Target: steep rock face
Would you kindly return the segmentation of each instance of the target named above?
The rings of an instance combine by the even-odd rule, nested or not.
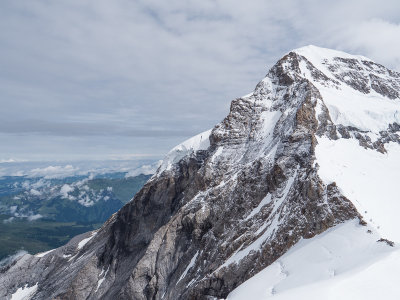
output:
[[[0,271],[0,296],[4,297],[24,286],[38,286],[32,299],[201,299],[224,298],[237,286],[279,258],[302,238],[308,239],[344,221],[354,219],[364,222],[354,205],[341,192],[335,183],[321,180],[315,154],[318,139],[358,139],[360,145],[383,152],[385,143],[398,141],[396,116],[386,118],[383,125],[372,117],[369,123],[380,131],[381,138],[372,143],[358,118],[353,124],[346,117],[354,112],[351,107],[345,115],[340,115],[340,107],[331,96],[334,90],[336,97],[351,90],[368,95],[373,92],[390,101],[397,101],[400,78],[398,74],[368,60],[333,51],[320,51],[313,46],[291,52],[278,61],[250,95],[232,101],[229,115],[214,128],[187,141],[170,152],[157,172],[131,202],[114,215],[96,232],[75,238],[65,246],[41,257],[26,255],[6,269]],[[328,55],[318,60],[309,52]],[[384,108],[390,111],[392,102]]]

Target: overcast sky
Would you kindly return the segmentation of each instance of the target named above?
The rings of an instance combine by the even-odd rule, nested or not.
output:
[[[162,157],[174,145],[215,125],[227,114],[231,100],[250,92],[273,64],[289,50],[310,44],[337,49],[356,54],[362,54],[394,69],[400,70],[400,0],[370,1],[366,0],[354,1],[256,1],[181,1],[75,0],[61,1],[39,0],[1,0],[0,8],[0,161],[9,159],[29,160],[120,159]]]

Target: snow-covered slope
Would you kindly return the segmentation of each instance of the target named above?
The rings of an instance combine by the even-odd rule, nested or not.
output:
[[[349,198],[368,222],[372,225],[385,237],[396,242],[400,242],[400,194],[399,190],[400,162],[400,145],[396,143],[391,142],[385,145],[386,153],[381,153],[375,150],[361,148],[357,139],[340,139],[336,141],[323,137],[318,139],[318,144],[316,148],[316,152],[317,162],[320,166],[319,173],[323,181],[327,183],[334,182],[338,185],[344,195]]]
[[[377,243],[379,236],[371,227],[362,226],[352,220],[331,229],[309,240],[301,240],[284,255],[272,264],[241,285],[229,294],[227,300],[270,299],[284,300],[299,299],[315,300],[324,299],[361,299],[365,300],[386,299],[400,299],[400,289],[398,285],[398,276],[400,268],[400,249],[388,247],[384,241]]]
[[[167,170],[171,170],[171,168],[183,158],[191,155],[197,151],[202,150],[206,150],[210,145],[209,141],[209,137],[211,133],[211,129],[210,129],[195,136],[187,140],[176,146],[171,150],[168,153],[163,160],[155,175],[154,176],[156,177],[163,172]]]

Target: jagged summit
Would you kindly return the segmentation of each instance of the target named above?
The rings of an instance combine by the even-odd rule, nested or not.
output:
[[[381,131],[387,129],[390,124],[400,123],[400,112],[399,108],[400,100],[400,73],[388,69],[363,56],[353,55],[338,51],[312,46],[308,46],[294,50],[282,58],[275,67],[291,78],[300,76],[310,81],[320,92],[324,102],[329,110],[332,120],[336,125],[351,126],[364,131],[370,131],[377,134]],[[270,80],[268,74],[265,80]]]
[[[377,136],[380,131],[387,130],[391,124],[400,123],[400,73],[388,69],[361,55],[353,55],[336,50],[309,45],[291,51],[278,61],[263,80],[257,86],[254,91],[243,97],[243,99],[260,99],[267,105],[273,94],[276,85],[280,86],[295,81],[307,80],[315,86],[323,99],[324,105],[329,109],[330,121],[341,129],[343,127],[353,127]],[[159,172],[171,167],[171,156],[176,161],[191,152],[209,148],[207,137],[211,134],[211,129],[194,137],[175,147],[167,156]],[[318,103],[317,108],[319,114],[321,107]],[[172,153],[179,153],[178,158]]]
[[[399,108],[400,74],[360,56],[354,56],[331,50],[310,46],[290,52],[279,60],[249,95],[233,100],[227,117],[213,128],[186,141],[169,152],[157,172],[136,196],[97,231],[74,239],[65,246],[43,255],[26,255],[0,274],[0,298],[24,288],[32,288],[32,299],[205,299],[224,298],[239,285],[258,273],[278,264],[278,276],[271,281],[271,291],[278,291],[299,274],[288,274],[278,262],[288,250],[301,248],[298,243],[305,239],[312,241],[324,233],[344,231],[349,240],[357,240],[372,253],[388,253],[393,250],[381,238],[400,240],[395,212],[397,208],[396,173],[400,168]],[[304,282],[336,276],[346,263],[339,259],[333,272],[326,270],[328,264],[318,264],[321,269],[317,277],[304,278]],[[338,247],[309,247],[317,251],[328,251],[331,256],[320,256],[327,260],[342,255]],[[369,260],[370,255],[358,260],[359,265]],[[353,253],[350,248],[344,255],[350,259]]]

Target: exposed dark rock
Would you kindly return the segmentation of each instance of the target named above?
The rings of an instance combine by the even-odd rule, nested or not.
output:
[[[371,74],[370,76],[371,84],[372,89],[376,91],[376,92],[389,98],[390,99],[394,99],[399,97],[399,95],[398,91],[391,87],[391,85],[387,84],[386,80],[375,75]]]
[[[377,241],[378,242],[383,242],[392,247],[394,247],[395,243],[394,242],[387,239],[382,238]]]

